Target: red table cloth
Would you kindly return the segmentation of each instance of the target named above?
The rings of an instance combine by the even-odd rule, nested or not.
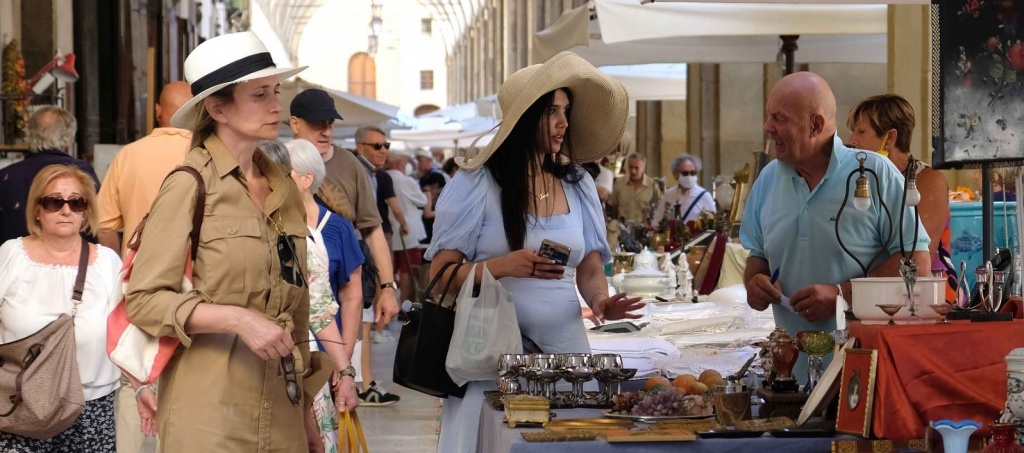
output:
[[[952,321],[947,325],[929,324],[893,326],[869,325],[853,322],[849,326],[849,334],[860,341],[859,348],[878,349],[878,362],[872,426],[874,437],[895,440],[919,439],[924,437],[926,425],[931,421],[943,419],[959,420],[970,419],[987,425],[997,418],[1006,401],[1006,374],[1005,357],[1011,350],[1024,346],[1024,320],[1015,320],[1011,322],[972,323],[967,321]]]

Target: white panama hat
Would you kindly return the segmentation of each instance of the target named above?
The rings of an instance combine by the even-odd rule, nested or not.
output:
[[[572,94],[572,112],[568,132],[576,159],[580,162],[590,162],[599,160],[612,152],[618,144],[624,132],[628,115],[628,95],[622,84],[572,52],[563,51],[543,63],[520,69],[503,82],[497,93],[498,101],[503,116],[497,133],[488,145],[482,148],[471,147],[465,156],[456,157],[455,162],[462,168],[471,170],[482,166],[509,135],[526,110],[540,97],[559,88],[567,88]]]
[[[269,52],[254,32],[247,31],[218,36],[204,42],[195,48],[187,57],[184,64],[184,73],[186,81],[190,83],[193,97],[174,114],[171,120],[172,125],[179,128],[190,129],[194,126],[202,100],[228,85],[275,75],[282,81],[304,70],[306,66],[295,68],[277,68]]]

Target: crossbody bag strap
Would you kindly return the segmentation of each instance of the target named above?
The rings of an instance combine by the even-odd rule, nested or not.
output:
[[[75,283],[73,290],[72,298],[75,302],[76,311],[78,303],[81,303],[84,291],[89,258],[89,243],[83,238],[82,240],[79,264]],[[74,311],[71,315],[74,316]]]
[[[192,229],[190,232],[190,244],[191,258],[194,262],[196,258],[198,248],[200,241],[200,232],[205,213],[205,209],[206,189],[204,180],[198,170],[190,166],[183,165],[175,168],[169,175],[179,171],[183,171],[192,175],[195,179],[197,183],[197,188],[195,206],[192,219]]]
[[[331,215],[331,211],[327,210],[324,216],[316,227],[317,231],[322,231],[328,220]]]
[[[689,214],[696,205],[700,200],[707,192],[709,191],[705,190],[697,196],[693,201],[680,219],[681,220],[685,220]]]

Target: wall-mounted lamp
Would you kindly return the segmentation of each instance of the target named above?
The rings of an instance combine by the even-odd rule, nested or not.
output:
[[[76,82],[79,77],[75,68],[75,56],[72,52],[64,56],[56,55],[34,75],[30,78],[24,81],[24,86],[26,91],[30,90],[36,94],[42,94],[52,85],[55,80],[66,83]]]

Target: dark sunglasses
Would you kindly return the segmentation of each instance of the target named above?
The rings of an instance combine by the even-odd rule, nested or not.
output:
[[[279,234],[277,245],[278,256],[279,256],[282,275],[282,279],[289,284],[300,287],[304,287],[305,281],[295,261],[296,254],[293,241],[291,237],[284,234]]]
[[[382,143],[361,143],[364,145],[371,146],[374,150],[379,151],[382,147],[385,149],[390,149],[391,144],[388,142],[384,142]]]
[[[683,171],[679,172],[681,176],[695,176],[699,173],[696,171]]]
[[[294,406],[298,406],[300,399],[299,390],[297,382],[293,355],[289,354],[281,359],[281,367],[285,379],[287,396],[289,400]]]
[[[89,204],[85,198],[77,197],[66,199],[56,196],[46,196],[39,199],[39,202],[41,207],[48,212],[57,212],[61,210],[66,203],[73,212],[84,212]]]

